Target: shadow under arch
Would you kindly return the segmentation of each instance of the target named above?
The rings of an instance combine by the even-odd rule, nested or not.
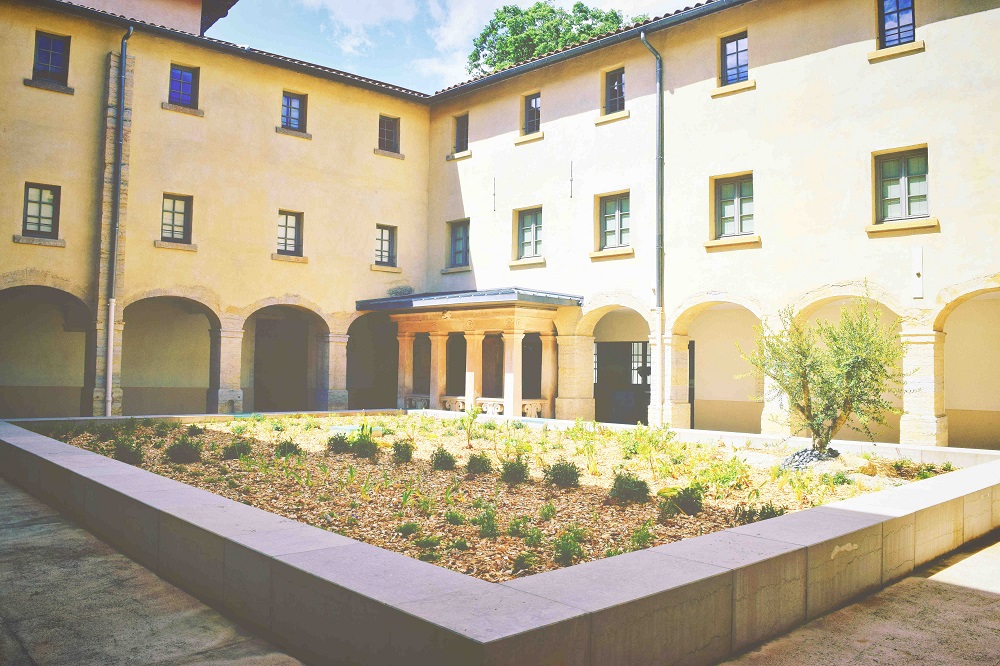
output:
[[[348,329],[347,358],[347,374],[348,408],[355,409],[395,408],[397,404],[397,388],[399,345],[397,336],[398,326],[387,314],[380,312],[369,312],[355,319]]]

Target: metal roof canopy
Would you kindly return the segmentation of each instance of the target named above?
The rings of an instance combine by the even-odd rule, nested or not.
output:
[[[564,294],[511,287],[478,291],[474,290],[429,293],[361,300],[356,302],[357,311],[398,311],[420,309],[425,309],[526,304],[539,305],[552,307],[583,306],[583,297]]]

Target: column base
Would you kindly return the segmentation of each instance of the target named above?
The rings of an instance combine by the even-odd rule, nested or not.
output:
[[[210,400],[215,397],[216,412],[220,414],[233,414],[242,413],[244,409],[243,405],[244,401],[244,397],[242,389],[217,389],[210,392]]]
[[[947,416],[924,416],[904,414],[900,418],[900,443],[907,445],[932,446],[948,446],[948,429]]]
[[[673,428],[678,429],[689,429],[692,427],[691,420],[691,405],[687,402],[672,402],[670,405],[670,421],[669,425]]]
[[[349,391],[343,389],[333,389],[328,390],[327,407],[328,411],[348,410]]]
[[[555,415],[556,419],[571,420],[581,419],[585,421],[594,421],[596,412],[595,409],[595,400],[592,398],[557,398],[555,402]]]
[[[93,416],[105,416],[105,390],[101,388],[93,390]],[[123,392],[121,388],[116,388],[112,390],[112,416],[122,416],[122,408]]]

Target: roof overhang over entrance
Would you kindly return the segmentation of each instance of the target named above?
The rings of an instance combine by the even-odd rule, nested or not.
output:
[[[497,307],[525,306],[540,309],[555,309],[561,307],[578,307],[583,305],[583,297],[514,287],[486,290],[477,290],[415,294],[357,301],[356,306],[358,311],[380,311],[399,314],[414,311],[430,311],[446,309],[471,308],[479,309]]]

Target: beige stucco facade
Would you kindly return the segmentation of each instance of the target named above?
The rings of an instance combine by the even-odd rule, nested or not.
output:
[[[1000,269],[997,216],[989,202],[1000,147],[997,58],[1000,2],[917,1],[915,43],[878,50],[877,5],[869,0],[756,0],[648,33],[664,61],[664,227],[662,308],[656,295],[656,83],[653,57],[637,37],[429,96],[249,54],[140,25],[130,41],[124,206],[118,266],[114,409],[129,413],[363,406],[441,406],[458,397],[530,416],[519,375],[541,357],[539,416],[633,419],[711,430],[783,433],[781,403],[762,400],[766,387],[748,377],[737,347],[752,346],[755,327],[791,304],[806,319],[835,318],[845,299],[868,293],[907,343],[907,392],[877,441],[1000,447]],[[19,297],[0,303],[0,404],[9,413],[88,413],[103,403],[110,168],[118,50],[124,24],[46,6],[3,0],[0,53],[7,103],[0,113],[4,159],[0,166],[0,215],[12,236],[20,236],[25,182],[60,185],[59,244],[0,243],[0,287]],[[903,223],[876,224],[876,160],[885,153],[926,148],[929,216]],[[402,294],[512,288],[579,297],[580,305],[513,302],[359,311],[356,301]],[[715,181],[736,175],[753,176],[753,233],[719,240],[715,231]],[[68,93],[29,86],[35,30],[73,36]],[[163,194],[193,197],[191,244],[180,248],[159,242]],[[628,246],[601,251],[598,202],[623,193],[630,199]],[[744,31],[749,38],[748,82],[719,87],[719,39]],[[200,70],[198,113],[164,107],[171,63]],[[302,213],[303,257],[289,261],[275,253],[278,210]],[[278,131],[283,91],[308,96],[308,135]],[[518,212],[541,208],[541,256],[518,258]],[[396,267],[374,266],[375,224],[396,227]],[[604,113],[605,73],[625,69],[625,112]],[[468,221],[471,252],[469,267],[450,265],[450,225]],[[377,152],[379,115],[401,119],[400,156]],[[501,395],[483,396],[484,357],[503,349]],[[524,136],[523,97],[541,93],[541,131]],[[458,364],[457,344],[466,348],[463,396],[448,395],[449,362]],[[455,154],[455,117],[469,115],[469,149]],[[54,330],[60,312],[85,309],[89,322]],[[57,351],[61,365],[49,355],[15,351],[34,345]],[[161,0],[156,11],[198,12]]]

